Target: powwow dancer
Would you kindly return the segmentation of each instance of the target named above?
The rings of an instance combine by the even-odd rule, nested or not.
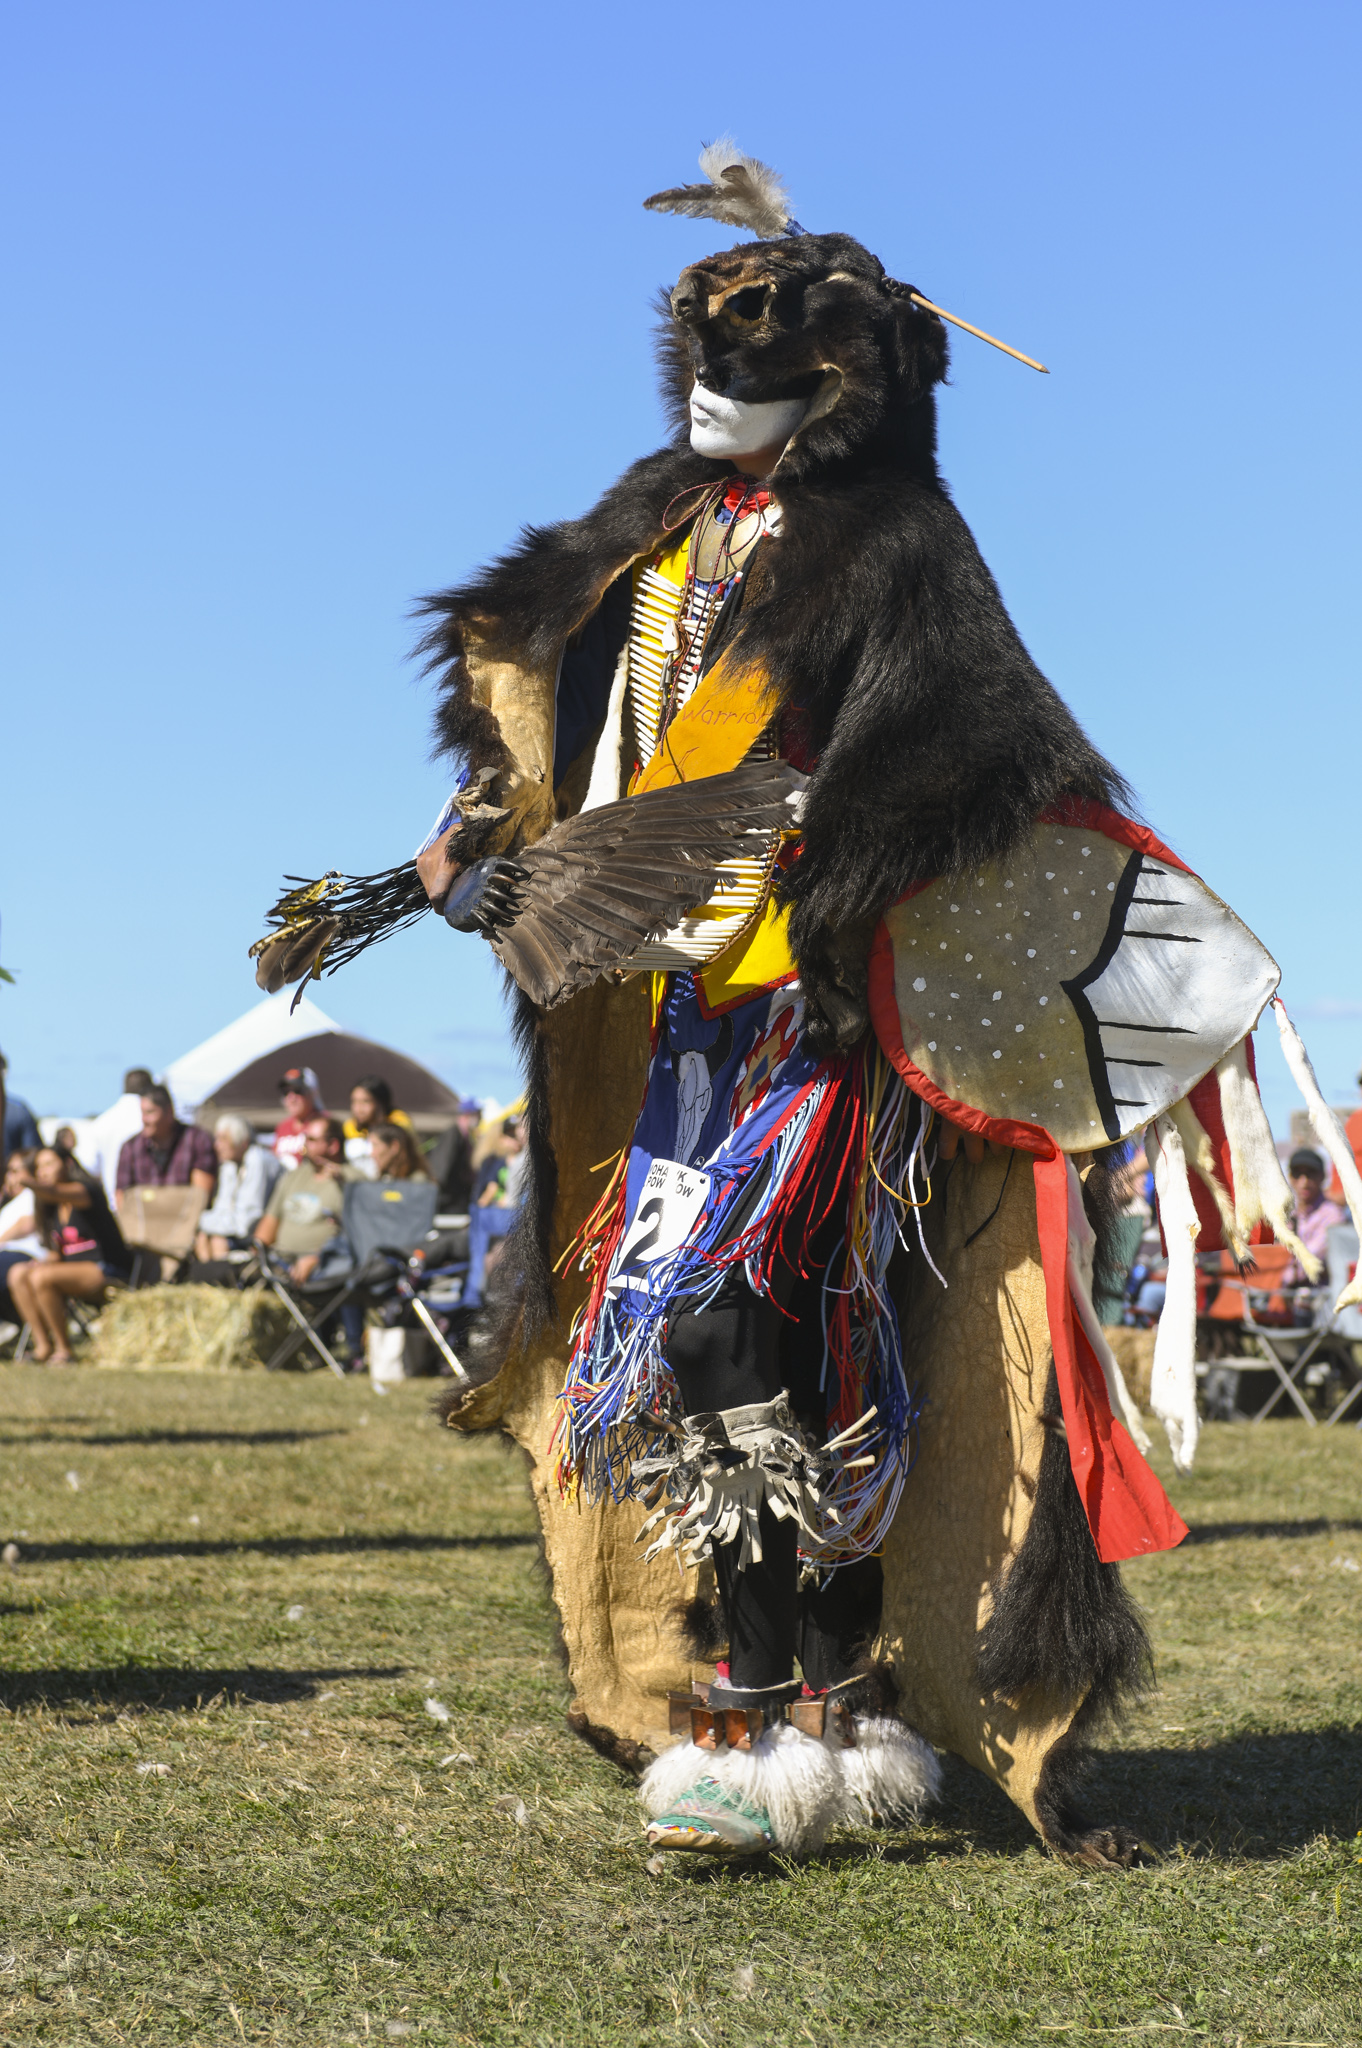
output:
[[[1148,1641],[1119,1584],[1118,1559],[1175,1545],[1186,1531],[1140,1453],[1149,1445],[1090,1305],[1097,1155],[1144,1130],[1169,1241],[1169,1297],[1156,1348],[1153,1404],[1185,1469],[1196,1445],[1194,1249],[1290,1234],[1287,1191],[1253,1082],[1249,1036],[1279,977],[1263,947],[1165,845],[1121,812],[1128,794],[1027,655],[935,465],[935,388],[947,370],[946,316],[848,236],[800,229],[774,173],[721,142],[700,158],[707,180],[646,202],[746,229],[759,238],[687,268],[670,297],[661,340],[675,439],[634,465],[586,518],[536,532],[469,586],[430,599],[426,651],[444,678],[439,731],[461,781],[416,862],[374,877],[297,884],[255,950],[265,988],[321,973],[428,908],[487,938],[520,989],[518,1023],[530,1052],[531,1201],[517,1245],[521,1295],[450,1405],[457,1427],[506,1423],[530,1450],[584,1734],[639,1764],[653,1844],[735,1854],[816,1849],[837,1820],[913,1813],[936,1785],[934,1752],[895,1707],[996,1775],[1054,1846],[1097,1863],[1130,1860],[1133,1837],[1086,1824],[1066,1799],[1076,1738],[1147,1676]],[[937,1493],[954,1498],[977,1561],[938,1563],[964,1587],[948,1642],[920,1599],[916,1641],[904,1616],[915,1533],[931,1530]],[[658,1572],[669,1557],[681,1568],[702,1676],[657,1711],[677,1661]],[[1356,1216],[1362,1183],[1279,1004],[1283,1040]],[[993,1375],[1012,1403],[986,1459],[962,1454],[956,1423]],[[936,1369],[952,1329],[993,1332],[963,1391]],[[922,1289],[979,1277],[986,1298],[946,1312]],[[625,1139],[605,1192],[586,1192],[607,1131]],[[909,1477],[919,1441],[943,1476],[929,1498]],[[572,1313],[570,1357],[553,1331],[554,1311]]]

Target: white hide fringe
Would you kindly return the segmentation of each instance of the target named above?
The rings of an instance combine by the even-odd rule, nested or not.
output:
[[[1285,1059],[1307,1105],[1312,1127],[1339,1175],[1352,1223],[1362,1238],[1362,1184],[1352,1150],[1336,1116],[1324,1100],[1308,1054],[1278,996],[1272,1002]],[[1335,1304],[1336,1311],[1362,1301],[1362,1272],[1344,1287]]]
[[[847,1818],[849,1792],[836,1757],[823,1743],[781,1721],[766,1729],[746,1752],[725,1747],[711,1752],[688,1741],[662,1753],[646,1771],[640,1783],[639,1798],[652,1819],[663,1814],[706,1775],[769,1814],[779,1851],[799,1857],[819,1852],[831,1828]]]
[[[918,1733],[900,1721],[886,1717],[855,1717],[856,1745],[832,1751],[841,1768],[846,1797],[843,1819],[854,1824],[878,1821],[894,1825],[918,1820],[925,1808],[940,1796],[941,1766],[936,1753]],[[837,1739],[830,1729],[829,1744]]]
[[[1249,1071],[1245,1038],[1216,1067],[1222,1116],[1230,1149],[1236,1220],[1240,1237],[1246,1242],[1257,1223],[1267,1221],[1277,1241],[1286,1245],[1311,1278],[1319,1276],[1320,1264],[1290,1228],[1291,1191],[1283,1170],[1255,1082]]]
[[[620,794],[620,758],[623,712],[628,679],[628,645],[627,641],[618,659],[610,693],[605,721],[594,755],[587,793],[581,808],[584,812],[618,801]]]
[[[1219,1216],[1223,1240],[1239,1265],[1244,1264],[1251,1256],[1250,1248],[1239,1230],[1234,1201],[1218,1173],[1212,1142],[1187,1097],[1172,1105],[1168,1112],[1177,1127],[1187,1159],[1214,1199]],[[1231,1168],[1237,1186],[1238,1174]]]
[[[1168,1115],[1159,1115],[1146,1131],[1145,1144],[1155,1176],[1160,1216],[1168,1254],[1166,1297],[1157,1330],[1151,1380],[1151,1408],[1165,1427],[1176,1467],[1183,1472],[1191,1471],[1199,1432],[1195,1374],[1196,1306],[1195,1245],[1201,1228],[1187,1175],[1186,1157],[1176,1125]]]
[[[1068,1157],[1068,1286],[1073,1305],[1103,1372],[1113,1414],[1119,1416],[1141,1453],[1147,1455],[1151,1444],[1138,1409],[1098,1319],[1092,1299],[1092,1287],[1096,1239],[1084,1207],[1082,1185],[1072,1159]]]

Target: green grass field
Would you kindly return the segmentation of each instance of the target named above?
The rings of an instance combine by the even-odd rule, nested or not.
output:
[[[4,1731],[0,2042],[339,2043],[414,2037],[439,2043],[802,2044],[1177,2041],[1240,2044],[1362,2043],[1362,1503],[1362,1435],[1283,1425],[1209,1427],[1194,1478],[1170,1483],[1195,1540],[1128,1570],[1152,1623],[1163,1689],[1095,1763],[1088,1805],[1143,1832],[1157,1857],[1128,1875],[1082,1873],[1048,1858],[1000,1794],[957,1764],[933,1823],[914,1834],[844,1833],[818,1863],[733,1870],[683,1859],[649,1876],[629,1783],[564,1732],[565,1691],[520,1463],[492,1441],[455,1439],[428,1419],[429,1384],[387,1396],[328,1377],[53,1374],[0,1368],[7,1495],[1,1532],[21,1553],[1,1575]]]

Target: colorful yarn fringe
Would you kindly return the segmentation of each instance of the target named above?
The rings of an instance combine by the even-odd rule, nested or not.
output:
[[[778,1269],[808,1277],[810,1246],[833,1213],[846,1216],[845,1232],[822,1278],[823,1372],[830,1441],[864,1418],[870,1422],[837,1468],[823,1540],[801,1553],[822,1572],[881,1548],[915,1455],[918,1406],[906,1384],[897,1316],[887,1283],[896,1244],[908,1248],[899,1212],[926,1206],[914,1188],[930,1119],[874,1047],[818,1067],[773,1128],[748,1134],[741,1125],[706,1167],[713,1181],[710,1203],[682,1245],[650,1268],[647,1297],[610,1290],[611,1269],[627,1224],[627,1151],[563,1263],[576,1256],[592,1283],[574,1327],[572,1357],[555,1433],[557,1483],[570,1496],[579,1486],[589,1499],[629,1497],[632,1465],[677,1429],[682,1407],[663,1352],[667,1321],[681,1296],[692,1310],[705,1304],[735,1265],[744,1265],[750,1286],[771,1298]],[[737,1199],[761,1175],[761,1191],[743,1231],[727,1235]]]

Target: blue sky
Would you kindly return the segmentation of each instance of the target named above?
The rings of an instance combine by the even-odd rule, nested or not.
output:
[[[528,521],[574,514],[662,434],[648,351],[651,294],[724,234],[639,210],[646,193],[691,176],[699,143],[727,130],[784,171],[806,226],[856,232],[901,279],[1050,364],[1046,379],[961,336],[941,410],[942,466],[1035,656],[1138,790],[1144,813],[1270,946],[1331,1100],[1352,1101],[1362,1046],[1358,897],[1356,242],[1358,11],[1348,6],[881,6],[710,11],[423,4],[62,4],[10,12],[0,90],[8,311],[0,336],[5,390],[3,956],[19,983],[0,992],[0,1034],[15,1085],[41,1111],[86,1113],[110,1099],[127,1062],[159,1067],[247,1008],[256,995],[245,955],[284,871],[376,870],[410,854],[447,786],[428,754],[429,692],[408,661],[411,599],[461,575]],[[428,921],[313,991],[347,1027],[403,1048],[461,1086],[510,1092],[515,1081],[487,950]],[[1294,1097],[1274,1045],[1264,1044],[1264,1093],[1279,1128]]]

